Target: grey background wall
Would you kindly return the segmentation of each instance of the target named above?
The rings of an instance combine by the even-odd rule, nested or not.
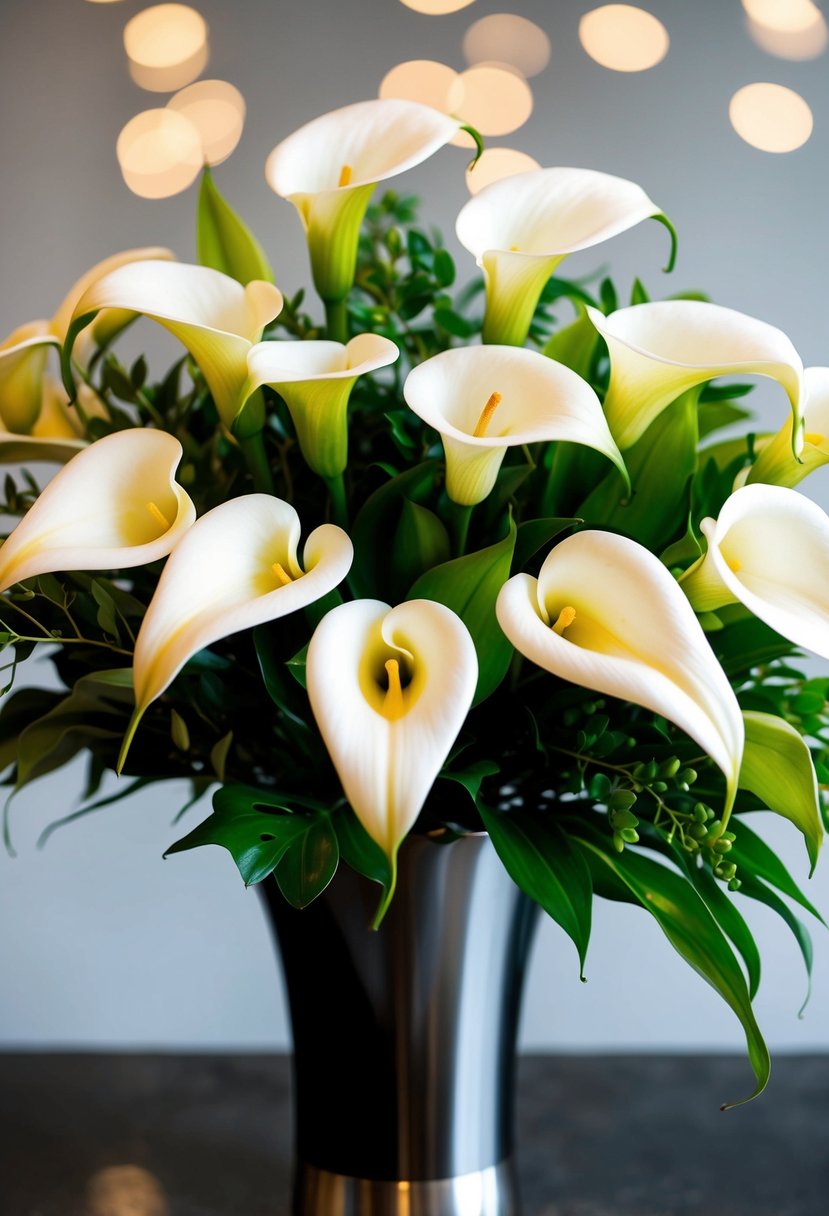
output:
[[[241,146],[216,178],[268,246],[281,286],[290,291],[306,279],[304,243],[293,210],[270,193],[262,174],[265,155],[280,138],[316,114],[375,94],[381,77],[398,60],[421,57],[462,65],[461,38],[470,21],[492,12],[513,10],[542,24],[553,41],[551,67],[533,82],[536,110],[523,130],[501,141],[527,150],[543,164],[585,165],[638,180],[674,220],[681,234],[680,257],[672,281],[662,277],[667,238],[650,224],[568,264],[573,274],[608,264],[625,289],[637,272],[657,295],[686,286],[704,287],[720,302],[765,318],[789,332],[807,364],[829,362],[827,199],[829,139],[829,59],[797,64],[769,57],[747,38],[739,0],[650,0],[673,38],[669,57],[651,72],[627,76],[603,70],[587,58],[577,42],[578,17],[595,5],[578,0],[480,0],[455,15],[426,18],[391,0],[234,0],[198,0],[212,31],[210,75],[233,81],[246,95],[249,118]],[[77,767],[25,791],[11,810],[17,858],[0,853],[0,1044],[286,1045],[282,988],[255,893],[245,892],[229,856],[213,848],[161,861],[184,789],[156,790],[57,833],[42,852],[34,846],[41,828],[77,803],[82,771]],[[0,336],[32,317],[48,316],[77,274],[106,254],[142,243],[170,244],[185,260],[193,257],[194,191],[160,203],[139,200],[122,183],[113,151],[118,131],[134,113],[157,103],[128,79],[120,37],[124,22],[143,6],[137,0],[95,5],[82,0],[2,0],[0,55]],[[616,906],[599,908],[586,985],[579,984],[573,949],[550,924],[541,931],[534,956],[524,1019],[524,1044],[553,1049],[740,1048],[740,1029],[715,996],[678,960],[645,915]],[[789,938],[772,917],[750,912],[768,961],[757,1008],[773,1047],[805,1049],[829,1046],[829,942],[818,934],[815,993],[805,1021],[796,1019],[806,982]],[[728,125],[728,100],[740,84],[773,80],[801,91],[815,111],[815,132],[805,148],[781,157],[746,146]],[[424,196],[426,214],[445,229],[462,267],[472,268],[450,234],[455,214],[467,197],[463,176],[466,152],[451,148],[408,176],[404,187]],[[805,854],[791,825],[757,815],[755,823],[805,882]],[[781,394],[766,388],[755,397],[768,423],[775,426],[785,410]],[[172,350],[147,323],[129,339],[166,355]],[[829,471],[816,474],[806,488],[826,501]],[[826,873],[818,871],[812,893],[829,910]],[[48,664],[40,662],[30,675],[47,681]]]

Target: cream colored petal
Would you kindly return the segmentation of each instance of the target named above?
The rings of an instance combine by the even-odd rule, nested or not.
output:
[[[701,527],[709,545],[706,555],[681,578],[681,585],[696,609],[705,610],[738,601],[786,639],[829,660],[829,518],[819,506],[796,491],[780,486],[753,484],[735,491],[724,504],[717,521],[703,520]]]
[[[120,309],[143,314],[163,325],[187,347],[204,374],[225,424],[231,426],[243,403],[242,396],[247,377],[247,355],[252,344],[259,341],[264,325],[280,313],[283,295],[270,283],[256,280],[243,286],[225,274],[207,267],[159,261],[143,261],[124,265],[91,285],[74,307],[71,329],[73,333],[101,309]]]
[[[761,454],[747,473],[746,481],[780,485],[792,488],[815,469],[829,463],[829,367],[810,367],[804,371],[802,404],[803,426],[803,445],[799,461],[793,457],[793,417],[789,416],[779,431],[762,445],[754,444]]]
[[[65,340],[77,303],[94,283],[124,265],[145,260],[160,261],[175,261],[175,254],[169,249],[162,247],[143,247],[117,253],[101,261],[84,273],[73,285],[58,308],[51,322],[52,333],[59,339],[61,343]],[[130,320],[129,316],[118,318],[100,318],[101,333],[97,336],[111,336],[114,331],[123,327]],[[108,329],[103,328],[108,322]]]
[[[417,818],[471,706],[477,680],[477,659],[471,637],[460,619],[445,606],[429,601],[410,601],[393,608],[377,600],[358,600],[332,609],[314,632],[307,655],[307,686],[312,709],[351,806],[369,834],[391,858]],[[389,710],[388,680],[384,664],[390,658],[398,661],[403,679],[402,706],[397,713]]]
[[[301,521],[292,505],[266,494],[252,494],[224,502],[199,519],[177,546],[166,565],[136,641],[134,671],[137,709],[139,714],[164,691],[191,656],[221,638],[289,614],[323,597],[346,578],[354,551],[346,532],[328,523],[317,528],[306,541],[303,566],[297,560]]]
[[[108,435],[78,453],[54,477],[0,548],[0,592],[20,581],[47,572],[102,569],[113,570],[142,565],[166,556],[194,521],[196,512],[188,495],[173,479],[182,455],[181,445],[172,435],[150,429],[137,428]]]
[[[591,307],[586,311],[607,344],[610,356],[611,376],[604,409],[613,435],[622,450],[634,443],[663,409],[686,390],[720,376],[750,373],[777,379],[789,397],[793,413],[795,450],[803,445],[801,402],[803,370],[802,363],[789,338],[778,328],[736,311],[706,302],[679,300],[641,304],[619,310],[606,317]]]
[[[6,429],[17,434],[28,434],[36,422],[41,408],[44,376],[50,346],[57,347],[60,343],[50,331],[49,322],[35,321],[19,327],[0,345],[0,418]]]
[[[730,807],[736,790],[744,739],[743,721],[734,693],[684,595],[662,563],[646,549],[625,537],[598,531],[584,531],[560,542],[543,562],[538,581],[522,573],[507,581],[497,600],[497,617],[505,634],[520,653],[564,680],[643,706],[668,718],[692,737],[725,773]],[[560,636],[553,628],[564,608],[575,610],[575,618]]]
[[[350,105],[318,117],[291,134],[270,153],[266,168],[267,181],[276,193],[288,199],[297,194],[314,194],[341,189],[345,190],[385,180],[418,165],[446,144],[458,133],[460,121],[419,103],[395,99],[376,99]],[[348,184],[340,186],[344,165],[349,167]]]
[[[481,501],[490,492],[507,447],[556,440],[585,445],[605,454],[627,478],[623,460],[612,438],[594,390],[572,370],[537,352],[509,346],[492,345],[452,349],[432,357],[414,368],[405,381],[404,396],[412,411],[442,435],[446,454],[448,494],[454,501],[468,505]],[[493,393],[501,397],[482,435],[473,434]]]

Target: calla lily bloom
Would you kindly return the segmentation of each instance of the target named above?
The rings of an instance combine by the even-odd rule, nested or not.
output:
[[[120,309],[145,315],[171,332],[189,351],[203,373],[224,424],[231,430],[246,401],[247,357],[253,345],[260,340],[264,326],[281,312],[283,297],[272,283],[256,279],[243,286],[233,278],[208,267],[158,261],[146,261],[123,266],[91,285],[74,306],[64,356],[64,375],[69,380],[69,361],[76,336],[103,309]]]
[[[793,456],[793,418],[789,416],[781,429],[762,444],[758,458],[747,473],[746,481],[794,487],[813,470],[829,462],[829,367],[811,367],[804,371],[802,408],[803,424],[803,446],[798,461]]]
[[[335,525],[323,524],[311,533],[305,545],[302,565],[297,557],[301,521],[292,505],[266,494],[250,494],[222,503],[200,518],[178,544],[165,567],[143,621],[136,642],[134,660],[135,712],[122,749],[120,768],[142,715],[195,653],[219,639],[281,617],[313,603],[332,591],[347,575],[354,553],[347,534]]]
[[[792,449],[797,456],[803,443],[801,408],[803,369],[800,358],[788,337],[776,327],[731,309],[701,301],[678,300],[640,304],[619,310],[607,316],[588,306],[587,313],[609,348],[611,376],[604,406],[611,432],[622,450],[632,445],[665,407],[689,389],[720,376],[751,373],[777,380],[789,397],[793,415]]]
[[[32,434],[43,406],[44,376],[49,347],[60,347],[66,338],[72,312],[76,303],[92,283],[122,265],[150,258],[158,260],[175,258],[172,252],[164,248],[152,247],[125,251],[106,259],[90,269],[74,284],[50,320],[39,320],[22,325],[0,344],[0,422],[3,430],[15,434]],[[111,314],[101,318],[101,325],[91,334],[86,353],[96,344],[103,344],[130,320],[130,315]]]
[[[685,597],[666,568],[650,551],[625,537],[593,530],[577,533],[558,544],[544,561],[537,580],[524,573],[513,576],[500,591],[496,607],[500,627],[519,652],[545,670],[585,688],[626,700],[666,716],[696,741],[726,775],[728,814],[736,792],[744,743],[744,725],[736,697]]]
[[[543,288],[561,261],[570,253],[592,247],[623,232],[651,217],[668,224],[660,209],[634,182],[592,170],[572,168],[544,168],[510,176],[485,187],[460,210],[455,228],[461,244],[475,256],[486,280],[486,311],[483,334],[484,341],[522,346],[525,340]]]
[[[360,376],[393,363],[399,356],[399,349],[393,342],[379,335],[363,334],[354,338],[346,345],[339,342],[320,340],[264,342],[254,347],[247,356],[251,389],[267,384],[277,390],[284,399],[293,420],[302,454],[311,468],[324,478],[336,477],[346,469],[348,440],[347,410],[350,394],[356,381]]]
[[[359,230],[375,185],[420,164],[454,138],[462,122],[418,102],[393,99],[381,99],[356,103],[318,117],[291,134],[271,152],[266,165],[266,179],[274,191],[294,204],[306,231],[315,286],[324,302],[341,301],[351,288],[354,278]]]
[[[0,428],[0,463],[15,463],[29,461],[39,461],[65,463],[87,446],[89,441],[83,437],[84,427],[79,409],[70,406],[68,397],[62,384],[44,371],[41,386],[41,403],[37,420],[28,434],[21,434]],[[105,408],[97,394],[91,387],[83,383],[78,386],[78,403],[86,418],[105,416]]]
[[[108,435],[82,450],[56,474],[0,548],[0,592],[29,577],[51,572],[81,570],[115,570],[142,565],[167,556],[195,520],[195,509],[189,497],[173,478],[183,452],[179,441],[167,433],[147,428],[135,428]]]
[[[307,651],[307,687],[312,710],[347,797],[362,825],[393,863],[399,846],[418,816],[472,704],[479,668],[472,638],[460,618],[444,605],[426,600],[413,600],[393,607],[376,600],[358,600],[334,608],[317,627]]]
[[[448,496],[461,505],[474,505],[489,495],[508,447],[543,441],[566,441],[591,447],[607,456],[628,481],[624,463],[609,430],[598,399],[592,388],[572,370],[535,351],[495,345],[452,349],[428,359],[411,371],[404,385],[404,398],[415,413],[441,434],[446,455]]]
[[[798,492],[781,486],[754,484],[737,489],[725,502],[716,521],[705,518],[700,525],[708,545],[707,552],[680,579],[680,584],[696,611],[708,612],[737,601],[788,640],[829,660],[829,518],[821,508]]]

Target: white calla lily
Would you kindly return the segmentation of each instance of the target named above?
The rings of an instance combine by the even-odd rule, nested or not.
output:
[[[793,451],[798,454],[803,441],[801,409],[803,365],[790,339],[776,327],[726,307],[700,301],[676,300],[640,304],[619,310],[607,316],[588,306],[589,317],[607,344],[610,357],[610,381],[604,407],[610,428],[622,451],[633,444],[665,407],[686,391],[720,376],[750,373],[775,379],[788,394],[793,416]]]
[[[663,564],[644,547],[625,537],[593,530],[577,533],[558,544],[544,561],[537,580],[526,574],[514,575],[500,591],[496,608],[500,627],[519,652],[545,670],[585,688],[617,697],[664,715],[696,741],[726,775],[728,815],[737,789],[744,742],[744,725],[737,699],[685,596]]]
[[[0,423],[5,432],[25,435],[33,433],[43,406],[44,377],[49,348],[61,346],[66,338],[72,312],[76,303],[92,283],[122,265],[146,259],[174,259],[174,254],[161,246],[128,250],[109,257],[85,272],[69,291],[51,319],[34,321],[21,326],[0,344]],[[101,329],[91,335],[85,354],[89,354],[93,346],[108,340],[129,321],[131,315],[111,314],[101,318]]]
[[[803,419],[803,443],[799,461],[793,457],[793,419],[790,415],[780,430],[756,446],[759,451],[758,458],[747,473],[746,483],[766,483],[792,488],[816,468],[829,463],[829,367],[812,367],[805,370],[803,380],[803,395],[801,411]]]
[[[471,636],[460,618],[443,604],[417,599],[392,607],[377,600],[359,600],[336,607],[325,616],[312,637],[307,656],[307,687],[313,713],[348,800],[363,826],[394,864],[398,847],[417,818],[472,704],[479,668]]]
[[[78,387],[77,408],[70,405],[68,396],[62,384],[44,371],[40,388],[41,396],[39,414],[29,433],[22,434],[0,428],[0,463],[14,463],[32,461],[65,463],[90,443],[83,437],[84,427],[82,418],[101,417],[107,413],[96,391],[82,382]]]
[[[434,356],[412,369],[404,385],[405,401],[418,416],[441,434],[446,455],[448,496],[455,502],[470,507],[489,495],[508,447],[544,441],[566,441],[591,447],[607,456],[628,481],[624,463],[604,418],[599,400],[592,388],[572,370],[535,351],[508,346],[494,345],[451,349]]]
[[[252,348],[247,359],[251,390],[266,384],[277,390],[284,399],[296,429],[300,449],[308,465],[323,478],[338,477],[346,468],[348,443],[347,410],[350,394],[358,377],[395,362],[400,352],[395,343],[379,335],[361,334],[345,344],[322,340],[263,342]]]
[[[116,570],[145,564],[167,556],[195,519],[195,509],[188,495],[173,477],[183,454],[180,442],[169,434],[151,429],[135,428],[108,435],[80,451],[56,474],[0,548],[0,591],[35,575],[59,571],[88,570]]]
[[[725,502],[716,521],[708,517],[700,525],[708,544],[707,552],[680,579],[680,585],[697,611],[707,612],[737,601],[788,640],[829,660],[829,517],[819,506],[792,488],[754,483],[736,490]]]
[[[135,711],[118,764],[122,765],[139,721],[150,704],[163,693],[187,661],[201,649],[222,638],[281,617],[313,603],[332,591],[346,577],[353,558],[353,547],[346,533],[332,524],[321,525],[307,537],[301,565],[296,554],[302,525],[293,506],[267,494],[250,494],[222,503],[201,517],[180,540],[165,567],[143,621],[136,642],[134,660]]]
[[[421,103],[396,99],[376,99],[353,104],[318,117],[291,134],[272,151],[266,163],[266,178],[273,191],[293,203],[305,227],[315,286],[324,302],[342,301],[353,283],[359,230],[375,185],[420,164],[454,138],[462,122]]]
[[[486,310],[483,341],[523,346],[543,287],[560,263],[568,254],[592,247],[623,232],[649,218],[660,220],[673,230],[659,208],[638,185],[627,180],[593,170],[555,167],[515,174],[485,187],[460,210],[455,228],[461,244],[475,256],[486,280]]]
[[[159,261],[144,261],[122,266],[90,285],[74,306],[64,356],[65,376],[75,337],[100,311],[114,309],[143,314],[166,328],[188,349],[204,375],[224,424],[231,430],[244,405],[247,382],[247,356],[254,344],[260,340],[264,326],[279,314],[284,298],[273,284],[257,279],[244,286],[229,276],[208,267]]]

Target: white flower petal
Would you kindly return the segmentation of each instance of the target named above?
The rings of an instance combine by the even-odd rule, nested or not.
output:
[[[639,438],[662,409],[688,389],[720,376],[751,373],[777,380],[788,395],[793,412],[795,450],[802,444],[801,400],[803,369],[800,358],[788,337],[778,328],[734,310],[701,301],[678,300],[640,304],[619,310],[606,317],[595,309],[587,308],[589,316],[607,344],[610,356],[611,376],[604,409],[614,438],[623,450]]]
[[[297,547],[300,537],[300,520],[292,505],[266,494],[252,494],[224,502],[200,518],[177,545],[164,570],[141,627],[136,643],[134,668],[137,714],[141,714],[168,686],[191,656],[223,637],[287,615],[325,596],[346,578],[354,553],[347,534],[334,525],[324,524],[310,534],[304,549],[304,570],[297,560]]]
[[[498,597],[497,614],[501,628],[518,651],[549,672],[577,684],[646,707],[676,723],[707,752],[727,777],[729,809],[737,786],[744,739],[743,722],[735,695],[684,595],[662,563],[645,548],[624,537],[599,531],[584,531],[564,540],[547,557],[536,580],[522,573],[508,580]],[[564,608],[573,608],[575,617],[560,635],[554,629]]]
[[[183,452],[179,441],[165,432],[138,428],[111,434],[80,451],[54,477],[0,548],[0,592],[20,581],[47,572],[102,569],[113,570],[145,564],[167,555],[196,518],[190,498],[173,478]]]
[[[51,321],[51,330],[61,343],[65,341],[77,303],[92,285],[122,266],[143,261],[175,261],[175,253],[164,247],[142,247],[117,253],[101,261],[84,273],[73,285],[58,308]],[[107,339],[129,321],[129,316],[117,318],[101,318],[94,328],[102,330],[97,336],[102,337],[105,325]]]
[[[705,519],[701,526],[709,545],[706,555],[680,579],[681,586],[697,610],[708,611],[737,601],[787,639],[829,660],[829,518],[819,506],[794,490],[779,486],[752,484],[735,491],[726,501],[716,521]]]
[[[572,370],[539,353],[510,346],[491,346],[456,348],[431,357],[411,371],[404,386],[404,398],[416,414],[441,434],[446,454],[448,494],[454,501],[469,505],[482,501],[491,490],[508,446],[556,440],[583,444],[605,454],[627,478],[622,458],[614,442],[594,390]],[[485,428],[480,428],[481,416],[493,393],[501,397]],[[484,434],[476,436],[475,429],[484,429]]]
[[[50,346],[59,347],[59,340],[50,332],[50,323],[46,321],[34,321],[18,328],[0,345],[0,418],[7,429],[18,434],[27,434],[35,424],[41,407],[43,380]]]
[[[464,721],[473,698],[477,679],[477,661],[473,641],[460,619],[442,604],[416,600],[393,607],[376,600],[358,600],[332,609],[314,632],[307,655],[307,686],[312,709],[351,806],[365,828],[391,859],[416,819]],[[404,680],[401,711],[389,712],[385,661],[398,660]]]

